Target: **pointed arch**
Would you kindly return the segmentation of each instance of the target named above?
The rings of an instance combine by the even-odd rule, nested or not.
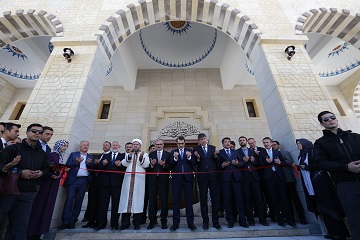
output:
[[[9,11],[4,12],[0,18],[0,47],[3,47],[7,44],[11,44],[12,42],[30,37],[45,36],[63,36],[63,28],[61,23],[59,19],[54,15],[43,10],[38,11],[31,9],[25,12],[24,10],[20,9],[13,14]]]
[[[256,44],[260,39],[260,32],[257,25],[251,21],[248,16],[242,14],[237,8],[230,10],[230,5],[226,4],[218,5],[216,0],[152,0],[150,1],[140,0],[138,5],[131,4],[127,6],[128,10],[118,10],[115,15],[109,17],[105,23],[101,25],[97,34],[97,38],[99,45],[106,54],[110,61],[115,51],[122,41],[137,31],[147,26],[154,24],[173,20],[182,21],[194,21],[212,26],[218,30],[222,31],[235,40],[244,51],[247,57],[250,58]]]
[[[360,49],[360,13],[351,14],[349,10],[343,9],[339,11],[335,8],[330,8],[329,10],[325,8],[320,8],[318,9],[312,9],[308,12],[304,12],[301,17],[298,18],[297,23],[295,28],[296,34],[302,34],[313,33],[322,34],[338,38],[353,45],[353,46]],[[360,119],[360,82],[354,90],[353,99],[353,109],[356,116]]]
[[[325,8],[320,8],[318,9],[312,9],[308,12],[304,12],[301,17],[298,18],[296,27],[295,28],[297,34],[315,33],[320,34],[324,34],[329,36],[336,37],[345,41],[360,49],[360,12],[355,15],[351,14],[349,10],[343,9],[339,11],[335,8],[330,8],[329,10]]]

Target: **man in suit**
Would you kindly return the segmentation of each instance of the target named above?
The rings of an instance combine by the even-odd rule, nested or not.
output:
[[[263,214],[267,215],[267,207],[268,205],[269,213],[269,217],[270,217],[272,221],[276,222],[276,220],[270,205],[269,202],[269,195],[266,189],[264,180],[263,179],[263,169],[259,169],[258,171],[260,178],[260,186],[263,200],[264,204],[264,208],[263,206],[265,213]],[[256,142],[254,138],[248,138],[248,142],[249,146],[255,153],[255,158],[260,164],[260,152],[264,151],[266,150],[262,147],[256,145]],[[255,205],[255,215],[258,215],[258,211]]]
[[[245,212],[248,222],[250,226],[255,226],[254,213],[254,206],[258,211],[259,223],[265,226],[269,226],[269,223],[266,222],[266,218],[263,200],[260,184],[260,177],[257,168],[259,166],[259,162],[254,151],[250,148],[247,148],[247,138],[243,136],[239,137],[239,142],[240,148],[238,149],[238,153],[240,157],[244,162],[244,164],[241,168],[242,172],[243,182],[242,186]]]
[[[305,216],[305,212],[297,192],[296,185],[296,180],[294,174],[293,169],[296,164],[288,151],[281,150],[280,147],[280,143],[277,141],[273,141],[272,144],[272,149],[280,151],[283,156],[286,163],[286,166],[282,167],[285,175],[286,192],[288,199],[289,204],[290,202],[290,210],[291,210],[290,214],[293,220],[294,220],[294,213],[292,205],[293,206],[294,206],[299,217],[300,223],[303,224],[307,224],[306,218]]]
[[[196,226],[194,224],[194,215],[192,203],[193,182],[194,180],[193,168],[195,164],[194,158],[192,156],[192,150],[185,147],[185,139],[183,136],[179,136],[176,140],[177,146],[178,148],[171,151],[169,158],[169,162],[173,172],[172,179],[173,208],[173,224],[169,230],[174,231],[179,228],[180,218],[180,210],[181,192],[183,188],[186,205],[186,216],[189,230],[196,230]]]
[[[237,216],[233,216],[232,206],[233,198],[232,196],[235,196],[236,205],[237,213],[239,216],[239,225],[245,228],[248,228],[248,224],[246,222],[242,194],[242,188],[241,184],[242,180],[242,175],[240,169],[244,164],[243,160],[239,158],[238,151],[230,148],[230,138],[226,137],[222,139],[223,149],[220,150],[218,156],[218,162],[219,166],[222,170],[220,176],[222,187],[222,193],[224,197],[224,203],[226,215],[226,219],[228,223],[228,228],[233,228],[234,224],[237,219]]]
[[[98,170],[111,171],[113,172],[99,172],[98,176],[99,196],[99,203],[98,210],[97,225],[93,230],[98,231],[106,227],[107,221],[107,215],[110,198],[111,196],[111,219],[110,224],[113,231],[119,229],[119,220],[120,214],[118,213],[118,209],[120,198],[121,188],[123,181],[124,173],[120,173],[120,171],[125,171],[125,169],[120,162],[125,158],[125,154],[119,152],[121,146],[118,141],[113,141],[111,147],[111,151],[105,152],[100,158],[100,162],[98,166]]]
[[[51,149],[48,145],[48,143],[51,139],[53,135],[54,129],[48,126],[45,126],[43,127],[44,131],[41,135],[39,141],[41,145],[43,150],[47,153],[48,157],[49,155],[50,157]]]
[[[290,206],[287,200],[286,191],[285,179],[285,175],[282,168],[286,164],[284,159],[280,151],[274,150],[272,148],[272,139],[269,137],[265,137],[263,140],[263,144],[265,148],[265,151],[261,151],[259,155],[260,157],[260,165],[264,167],[263,170],[263,178],[268,192],[270,204],[272,209],[277,219],[279,226],[285,226],[284,215],[287,222],[290,226],[297,226],[293,220],[290,215]]]
[[[91,176],[92,176],[88,170],[89,169],[93,168],[94,161],[94,157],[87,153],[89,148],[89,141],[80,141],[80,151],[71,153],[65,165],[70,168],[66,179],[64,184],[67,188],[67,196],[64,204],[63,213],[63,221],[62,225],[58,227],[58,230],[62,230],[66,228],[70,229],[74,229],[80,213],[83,200],[88,185],[91,181]]]
[[[21,126],[20,124],[16,124],[11,122],[6,122],[8,123],[4,123],[4,131],[1,138],[2,144],[0,144],[1,149],[0,150],[2,150],[6,147],[8,142],[11,141],[15,140],[19,135],[19,129]]]
[[[97,171],[93,171],[89,173],[93,176],[91,176],[91,181],[88,186],[88,198],[87,205],[82,222],[84,222],[88,221],[84,226],[83,224],[82,228],[93,228],[97,227],[98,223],[98,208],[100,196],[99,193],[99,181],[98,177],[99,173]],[[95,158],[94,163],[94,169],[98,169],[98,168],[101,158],[105,153],[110,154],[111,143],[109,141],[105,141],[103,144],[103,151],[104,151],[100,156],[100,158]]]
[[[219,180],[217,162],[217,155],[219,151],[214,146],[207,143],[207,138],[204,133],[200,133],[198,136],[199,145],[194,148],[193,152],[196,158],[197,172],[202,172],[199,174],[197,174],[197,180],[199,189],[200,197],[200,201],[201,213],[203,220],[203,229],[208,231],[209,227],[208,204],[208,189],[210,189],[211,204],[212,210],[212,218],[213,226],[217,229],[221,229],[219,222],[219,218],[218,211],[219,205],[218,201],[219,195],[219,186],[218,184]]]
[[[153,229],[158,221],[156,216],[157,212],[157,196],[159,195],[161,210],[160,216],[161,220],[162,229],[167,229],[168,204],[169,184],[169,164],[168,159],[170,153],[164,150],[164,143],[162,139],[158,139],[155,143],[156,150],[149,153],[150,165],[147,171],[149,173],[146,184],[147,186],[149,197],[149,218],[150,222],[147,229]]]

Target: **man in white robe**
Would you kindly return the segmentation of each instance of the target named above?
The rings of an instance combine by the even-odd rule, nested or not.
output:
[[[145,175],[146,169],[149,165],[149,159],[148,154],[141,150],[142,141],[139,139],[135,139],[132,141],[133,145],[133,149],[125,157],[122,161],[122,165],[126,167],[126,171],[123,182],[122,187],[120,199],[119,209],[119,213],[122,213],[122,225],[120,228],[121,230],[128,229],[130,225],[130,216],[133,212],[133,224],[135,230],[140,230],[140,224],[141,214],[143,211],[144,200],[145,190]]]

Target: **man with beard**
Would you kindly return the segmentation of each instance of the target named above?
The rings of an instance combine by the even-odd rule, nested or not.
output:
[[[133,212],[133,223],[135,231],[140,229],[141,215],[143,211],[144,200],[145,190],[145,170],[149,165],[149,159],[148,154],[141,150],[142,141],[139,139],[132,140],[133,148],[125,157],[121,162],[124,167],[126,167],[126,171],[123,182],[121,192],[120,198],[119,213],[122,213],[122,225],[120,229],[123,230],[129,228],[130,224],[130,216]]]
[[[259,166],[259,162],[254,151],[250,148],[247,148],[247,138],[242,135],[239,139],[240,148],[238,149],[239,157],[244,161],[244,165],[240,168],[242,169],[243,182],[242,184],[245,214],[248,220],[250,226],[255,226],[254,213],[254,206],[257,210],[260,224],[265,226],[269,226],[269,223],[266,222],[266,217],[265,213],[264,206],[260,184],[260,177],[257,168]]]

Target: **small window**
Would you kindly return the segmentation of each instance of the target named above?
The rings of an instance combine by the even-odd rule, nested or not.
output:
[[[11,115],[10,116],[9,120],[19,120],[24,109],[26,105],[26,103],[18,102],[17,102]]]
[[[258,114],[257,106],[255,100],[256,99],[250,99],[252,100],[246,99],[245,101],[246,105],[247,113],[248,111],[248,116],[251,118],[259,117],[259,112]]]
[[[111,112],[112,106],[112,101],[110,100],[102,100],[100,103],[99,109],[98,112],[98,119],[105,120],[110,119]]]
[[[346,116],[345,112],[342,107],[338,99],[333,99],[333,101],[335,104],[341,116]]]

